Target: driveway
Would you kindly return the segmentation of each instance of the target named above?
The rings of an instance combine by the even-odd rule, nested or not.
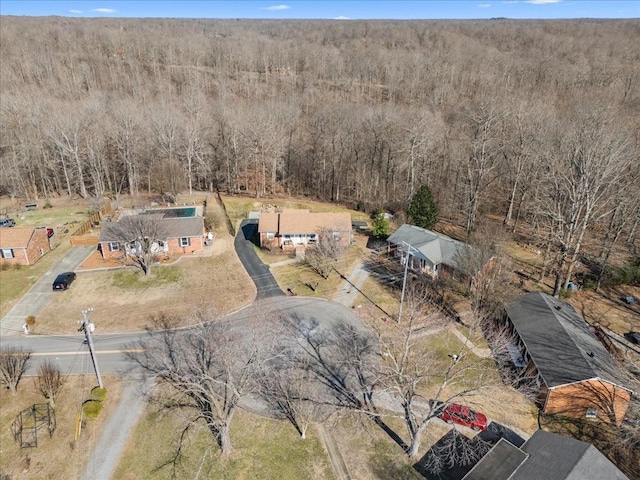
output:
[[[69,293],[65,292],[52,292],[52,285],[53,281],[58,274],[69,271],[74,271],[91,253],[97,247],[93,246],[73,247],[67,255],[60,260],[36,282],[26,294],[20,299],[0,322],[0,337],[5,337],[13,335],[18,335],[23,333],[23,325],[27,317],[32,315],[37,317],[39,313],[47,304],[53,295],[63,295],[68,294],[73,291],[73,286]]]
[[[257,295],[256,300],[281,296],[285,295],[280,288],[270,271],[269,266],[264,264],[256,254],[252,240],[257,237],[258,220],[242,220],[241,226],[235,238],[234,244],[238,256],[247,272],[252,279],[257,288]]]

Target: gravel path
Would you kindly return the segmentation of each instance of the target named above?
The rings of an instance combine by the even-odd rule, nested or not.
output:
[[[351,478],[344,462],[343,458],[333,437],[323,424],[319,424],[319,430],[320,436],[327,451],[335,474],[338,480],[350,480]]]
[[[350,275],[348,279],[344,281],[341,291],[335,296],[333,300],[348,307],[352,306],[359,292],[369,275],[369,272],[364,269],[362,263],[358,263]]]
[[[113,476],[115,470],[119,463],[120,458],[126,447],[128,439],[133,432],[137,422],[142,415],[147,405],[146,396],[154,386],[153,380],[132,379],[127,380],[122,392],[118,406],[108,420],[103,430],[80,480],[110,480]]]

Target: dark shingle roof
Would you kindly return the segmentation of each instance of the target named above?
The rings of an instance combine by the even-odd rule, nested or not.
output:
[[[541,430],[537,430],[527,442],[519,449],[502,440],[486,455],[477,464],[464,478],[464,480],[585,480],[629,480],[620,470],[592,445],[584,442]],[[513,452],[520,451],[522,455]],[[524,459],[518,464],[520,458]]]
[[[464,478],[466,480],[508,480],[512,474],[526,459],[528,455],[520,449],[503,439],[500,439],[496,445],[482,458]]]
[[[159,238],[156,240],[165,240],[169,238],[188,237],[195,237],[203,235],[204,225],[202,217],[190,217],[186,218],[158,218],[159,225],[157,231],[165,238]],[[117,222],[110,223],[105,221],[102,225],[99,242],[115,242],[120,240],[117,235],[114,235],[113,230],[116,228]]]
[[[571,305],[541,292],[531,292],[520,297],[506,306],[507,313],[518,334],[546,384],[552,387],[589,379],[599,378],[623,387],[626,382],[617,368],[612,357],[591,331],[586,323],[577,313]]]
[[[457,269],[458,256],[470,247],[463,243],[441,234],[409,224],[404,224],[388,238],[388,242],[396,245],[400,245],[404,242],[413,247],[412,254],[419,258],[426,260],[435,265],[443,264]]]

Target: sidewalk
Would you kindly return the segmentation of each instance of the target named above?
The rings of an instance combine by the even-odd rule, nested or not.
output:
[[[360,290],[369,276],[369,272],[364,269],[362,264],[360,261],[354,268],[348,279],[344,281],[340,292],[334,297],[334,301],[348,307],[352,306]]]

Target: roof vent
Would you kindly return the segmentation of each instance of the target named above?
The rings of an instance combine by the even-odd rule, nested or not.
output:
[[[555,305],[555,307],[553,307],[557,310],[560,310],[561,308],[561,306],[559,305]]]
[[[592,358],[594,357],[594,353],[592,352],[588,352],[587,355]]]

